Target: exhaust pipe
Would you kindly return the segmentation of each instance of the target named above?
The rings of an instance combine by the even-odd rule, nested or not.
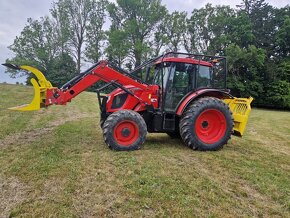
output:
[[[33,78],[30,81],[32,84],[34,88],[34,96],[32,102],[29,104],[8,108],[8,109],[12,110],[25,111],[29,111],[38,110],[42,107],[45,107],[46,95],[47,90],[50,89],[55,89],[52,85],[45,77],[42,72],[37,69],[33,67],[24,65],[20,66],[12,64],[7,63],[3,64],[1,64],[9,68],[16,70],[24,70],[28,72],[32,73],[36,76],[37,80]]]

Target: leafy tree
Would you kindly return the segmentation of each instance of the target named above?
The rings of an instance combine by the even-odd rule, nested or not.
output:
[[[252,30],[253,34],[255,37],[255,41],[253,42],[255,46],[261,48],[266,49],[267,52],[271,50],[273,45],[272,40],[274,37],[275,31],[274,18],[276,17],[274,8],[263,0],[243,0],[243,2],[241,6],[241,11],[245,12],[249,18],[252,24]],[[270,56],[270,54],[267,55]]]
[[[207,4],[204,8],[198,9],[194,9],[191,17],[188,21],[187,27],[187,33],[184,38],[184,45],[185,49],[189,52],[208,53],[221,53],[226,47],[229,43],[228,36],[227,38],[230,21],[235,15],[235,11],[228,6],[218,6],[214,7],[210,4]]]
[[[28,19],[28,24],[24,28],[20,36],[16,37],[13,44],[9,47],[15,54],[14,58],[6,60],[9,63],[14,63],[20,65],[30,65],[35,67],[41,70],[54,85],[59,85],[72,78],[76,73],[76,64],[68,54],[63,51],[63,47],[61,45],[61,41],[57,30],[57,26],[53,20],[48,17],[44,17],[39,20]],[[7,71],[10,75],[15,77],[20,72],[11,69],[7,69]],[[30,78],[34,75],[29,74],[27,78],[27,84],[29,84]]]
[[[82,57],[83,59],[83,48],[86,40],[86,36],[93,37],[87,40],[91,44],[95,39],[98,47],[91,48],[87,47],[86,55],[90,61],[94,61],[99,58],[99,43],[103,38],[102,31],[98,31],[101,29],[104,22],[103,14],[105,1],[87,0],[60,0],[53,4],[52,14],[56,17],[64,18],[58,20],[65,23],[60,25],[67,29],[69,36],[69,51],[75,59],[77,63],[77,70],[80,72]],[[91,46],[97,46],[95,44]]]
[[[279,80],[265,86],[267,91],[266,94],[266,101],[264,102],[264,106],[269,106],[277,108],[290,109],[290,84],[289,80],[287,81],[283,80]]]
[[[107,32],[108,38],[108,44],[106,50],[106,52],[108,56],[109,61],[116,64],[118,67],[122,67],[126,61],[128,57],[127,56],[129,52],[130,44],[127,39],[127,34],[123,31],[113,27],[114,26],[111,26],[110,31]]]
[[[75,76],[77,75],[76,68],[76,64],[73,59],[70,55],[66,53],[63,53],[58,56],[54,58],[54,59],[51,63],[50,69],[48,73],[47,74],[47,79],[54,85],[52,86],[60,87]]]
[[[164,16],[159,24],[157,25],[156,30],[153,35],[153,39],[149,41],[149,46],[151,49],[151,55],[149,55],[155,57],[159,56],[163,49],[169,44],[169,40],[167,34],[167,22],[168,16]]]
[[[204,8],[198,9],[194,9],[192,13],[192,15],[189,21],[188,27],[189,27],[188,31],[189,35],[189,39],[193,48],[188,49],[191,50],[195,50],[195,48],[198,53],[205,53],[207,50],[209,46],[210,42],[213,37],[213,34],[210,29],[210,26],[208,26],[208,17],[212,15],[214,10],[214,9],[211,4],[207,4]]]
[[[149,41],[149,45],[151,49],[148,56],[151,57],[155,57],[159,56],[162,51],[175,51],[175,52],[179,51],[183,44],[184,31],[186,30],[187,14],[186,12],[180,12],[176,11],[171,14],[166,14],[158,25],[154,33],[154,37]]]
[[[165,22],[166,27],[167,37],[169,44],[168,43],[169,50],[176,52],[179,50],[182,42],[183,32],[186,28],[186,21],[187,13],[185,12],[178,12],[176,11],[169,15],[168,14],[167,22]]]
[[[28,20],[28,24],[24,28],[20,36],[16,37],[13,44],[8,48],[15,53],[15,57],[6,61],[20,65],[31,65],[37,67],[43,71],[47,72],[52,61],[56,57],[58,53],[58,44],[53,22],[48,17],[44,17],[39,20],[32,20],[30,17]],[[8,73],[14,77],[18,72],[13,70],[7,69]]]
[[[280,57],[289,57],[290,53],[290,14],[289,12],[289,16],[285,16],[285,20],[284,20],[283,24],[277,33],[276,37],[276,41],[277,49],[280,55]]]
[[[226,54],[228,58],[228,69],[229,73],[228,84],[229,88],[232,89],[233,94],[237,96],[253,96],[257,100],[259,100],[259,96],[261,96],[263,92],[263,75],[260,74],[265,64],[266,55],[264,50],[256,47],[252,45],[245,49],[243,49],[236,45],[230,44],[226,50]]]
[[[98,1],[94,1],[92,2],[93,6],[93,10],[91,14],[90,12],[89,19],[90,23],[87,28],[86,37],[86,43],[85,54],[87,61],[95,63],[98,62],[102,54],[102,44],[106,37],[105,38],[105,33],[103,29],[103,24],[104,26],[106,16],[105,11],[107,5],[107,1],[105,0],[100,0]]]
[[[109,16],[110,16],[113,28],[109,31],[117,31],[124,36],[127,41],[128,49],[128,54],[127,55],[130,59],[129,61],[131,65],[137,66],[141,64],[144,54],[150,51],[149,42],[152,34],[160,22],[167,12],[166,8],[162,5],[160,0],[117,0],[116,3],[109,3],[108,8]],[[115,37],[113,40],[109,38],[110,45],[108,45],[112,48],[107,51],[111,51],[115,47],[120,46],[124,41]],[[108,33],[109,37],[116,36],[114,33]],[[112,56],[110,53],[108,56]]]
[[[229,20],[229,27],[227,37],[228,35],[228,41],[229,43],[233,43],[237,45],[242,48],[246,48],[254,43],[255,37],[252,31],[253,27],[251,21],[247,15],[242,11],[241,11],[237,13],[238,14],[230,19]]]

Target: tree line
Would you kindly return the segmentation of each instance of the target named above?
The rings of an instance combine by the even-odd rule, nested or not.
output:
[[[105,58],[119,66],[129,70],[133,69],[144,61],[168,51],[183,51],[202,54],[227,56],[228,64],[228,86],[236,97],[252,95],[255,99],[254,104],[258,106],[290,109],[290,5],[280,8],[276,8],[270,5],[263,0],[242,0],[241,4],[235,8],[223,5],[215,6],[208,4],[199,9],[194,9],[190,15],[181,10],[170,13],[161,0],[118,0],[114,3],[106,0],[58,0],[52,4],[49,15],[36,20],[29,18],[26,25],[20,35],[16,37],[13,44],[8,48],[14,52],[14,57],[7,60],[6,62],[32,65],[43,71],[51,82],[56,86],[60,86],[80,72],[83,63],[93,63]],[[11,76],[15,76],[17,72],[6,70]]]

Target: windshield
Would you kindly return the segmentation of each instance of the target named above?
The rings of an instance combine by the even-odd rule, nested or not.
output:
[[[168,80],[170,68],[169,66],[167,67],[157,67],[155,70],[155,75],[153,80],[153,84],[159,85],[161,88],[163,84],[163,87],[167,87],[166,86]],[[163,82],[162,80],[163,78]]]

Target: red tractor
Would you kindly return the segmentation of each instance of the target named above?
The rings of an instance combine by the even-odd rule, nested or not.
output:
[[[171,137],[181,138],[186,145],[195,150],[209,151],[221,149],[228,141],[232,134],[243,135],[251,108],[250,104],[253,98],[234,98],[226,87],[227,70],[225,57],[170,52],[148,61],[129,73],[105,61],[100,61],[59,88],[53,87],[40,71],[30,66],[19,66],[8,64],[3,65],[16,69],[22,69],[34,73],[38,80],[30,79],[36,92],[32,104],[11,108],[15,110],[35,110],[55,104],[64,105],[80,93],[100,80],[107,84],[97,90],[101,114],[100,124],[103,131],[104,140],[111,149],[122,151],[129,151],[139,149],[145,141],[147,132],[167,133]],[[114,91],[107,95],[102,94],[103,90],[109,86],[115,87]]]

